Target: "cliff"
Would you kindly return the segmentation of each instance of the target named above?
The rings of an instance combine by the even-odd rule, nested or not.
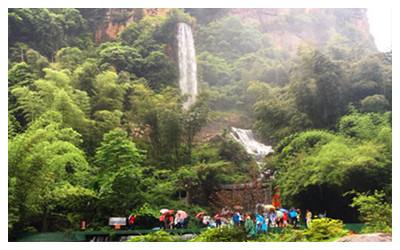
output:
[[[332,33],[340,31],[345,25],[352,24],[359,29],[367,40],[371,41],[371,46],[374,47],[373,38],[369,30],[369,26],[366,9],[331,9],[307,8],[300,9],[288,8],[229,8],[220,10],[219,18],[232,15],[236,16],[243,22],[255,22],[261,32],[270,34],[277,48],[286,50],[292,55],[297,52],[298,46],[303,42],[314,44],[318,46],[324,46]],[[150,8],[132,9],[108,9],[103,23],[97,26],[95,33],[96,42],[100,43],[108,40],[117,38],[118,34],[130,23],[134,21],[139,21],[141,18],[149,16],[164,16],[168,8]]]
[[[258,8],[248,9],[235,8],[231,9],[227,9],[227,15],[235,15],[243,22],[256,22],[260,31],[271,35],[276,46],[280,49],[286,49],[291,55],[297,52],[297,48],[302,42],[314,44],[318,46],[324,46],[332,33],[339,32],[343,29],[345,25],[351,24],[361,30],[365,38],[371,42],[371,46],[374,46],[367,15],[367,9],[333,9],[309,8],[300,9],[288,8]]]
[[[101,43],[109,40],[117,38],[119,33],[133,21],[138,21],[142,18],[149,16],[164,16],[168,9],[164,8],[124,8],[109,8],[106,13],[102,24],[98,25],[94,35],[97,43]]]

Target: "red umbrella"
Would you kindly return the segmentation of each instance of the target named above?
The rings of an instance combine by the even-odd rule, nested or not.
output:
[[[170,214],[176,212],[173,210],[167,210],[169,211],[165,211],[164,214]]]
[[[219,214],[216,214],[214,217],[214,219],[219,220],[217,219],[221,219],[221,218]]]
[[[185,211],[179,210],[178,210],[176,215],[182,217],[180,218],[184,219],[188,217],[188,215]]]
[[[201,217],[200,216],[205,214],[205,212],[201,212],[197,214],[195,218]]]

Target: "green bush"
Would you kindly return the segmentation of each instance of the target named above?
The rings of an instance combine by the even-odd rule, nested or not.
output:
[[[309,241],[321,241],[326,240],[331,238],[340,237],[344,236],[348,234],[347,230],[343,229],[343,224],[341,220],[339,220],[328,218],[323,218],[321,219],[314,219],[308,228],[303,234],[304,236],[309,237]]]
[[[349,205],[352,207],[359,207],[358,210],[360,214],[360,219],[365,222],[366,227],[361,231],[364,233],[374,233],[379,232],[384,233],[388,233],[392,232],[392,204],[385,202],[385,195],[384,191],[379,191],[375,190],[374,194],[370,195],[367,193],[356,193],[356,197],[353,198],[353,203]]]
[[[307,242],[307,240],[303,234],[301,230],[296,230],[290,227],[286,227],[285,229],[284,227],[280,233],[272,233],[262,234],[257,237],[254,241],[257,242]]]
[[[247,236],[246,232],[242,229],[238,228],[232,228],[232,229],[225,227],[221,227],[223,228],[210,228],[199,235],[190,241],[191,242],[241,242],[245,241]]]
[[[164,231],[161,230],[154,233],[143,235],[131,238],[132,239],[127,240],[127,242],[172,242],[174,241],[172,236],[168,233]]]

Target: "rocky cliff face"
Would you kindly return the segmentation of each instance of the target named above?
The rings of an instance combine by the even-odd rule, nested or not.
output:
[[[317,45],[324,45],[329,37],[328,32],[337,32],[338,26],[337,24],[332,25],[328,19],[333,16],[326,16],[323,9],[313,8],[296,9],[290,8],[229,8],[223,10],[223,16],[230,15],[234,15],[244,22],[253,22],[257,23],[259,30],[268,34],[272,37],[277,48],[281,49],[285,49],[292,55],[297,52],[298,46],[302,43],[309,43]],[[119,32],[132,22],[137,21],[146,16],[164,16],[168,9],[164,8],[149,8],[135,9],[108,9],[104,23],[99,26],[95,33],[96,41],[99,43],[117,38]],[[351,23],[361,30],[367,39],[373,41],[373,38],[369,30],[369,26],[366,9],[348,9],[351,16]],[[311,20],[321,18],[321,22],[326,24],[316,25],[310,25]]]
[[[133,21],[137,21],[144,17],[151,16],[164,16],[167,9],[165,8],[136,8],[138,9],[130,8],[126,9],[118,8],[110,8],[106,13],[105,17],[105,21],[99,26],[95,32],[95,39],[97,43],[108,41],[108,40],[117,38],[119,33]]]
[[[327,33],[338,32],[338,26],[336,22],[328,26],[320,25],[311,25],[313,19],[321,18],[322,23],[331,21],[320,17],[330,18],[333,16],[327,16],[323,9],[317,8],[306,8],[302,9],[284,8],[253,8],[251,9],[237,8],[232,9],[227,9],[228,15],[234,15],[244,22],[256,22],[261,32],[268,33],[272,37],[277,48],[282,49],[286,49],[292,55],[297,52],[298,46],[302,43],[310,43],[316,45],[324,45],[329,37]],[[371,34],[367,14],[367,9],[350,9],[351,17],[351,23],[363,32],[366,39],[373,41],[373,38]],[[284,28],[277,28],[275,27],[283,27]]]

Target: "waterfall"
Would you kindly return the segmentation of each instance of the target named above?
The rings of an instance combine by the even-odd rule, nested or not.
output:
[[[242,145],[243,145],[246,150],[249,154],[253,155],[258,163],[268,154],[273,151],[272,146],[268,146],[263,144],[259,142],[254,139],[253,134],[251,130],[246,130],[232,127],[232,132],[230,133],[236,141],[237,141]]]
[[[186,110],[190,105],[194,103],[197,93],[197,66],[196,62],[195,53],[194,42],[190,26],[185,23],[179,23],[178,26],[177,41],[178,39],[178,52],[179,74],[179,86],[182,94],[190,94],[189,99],[182,105]]]

